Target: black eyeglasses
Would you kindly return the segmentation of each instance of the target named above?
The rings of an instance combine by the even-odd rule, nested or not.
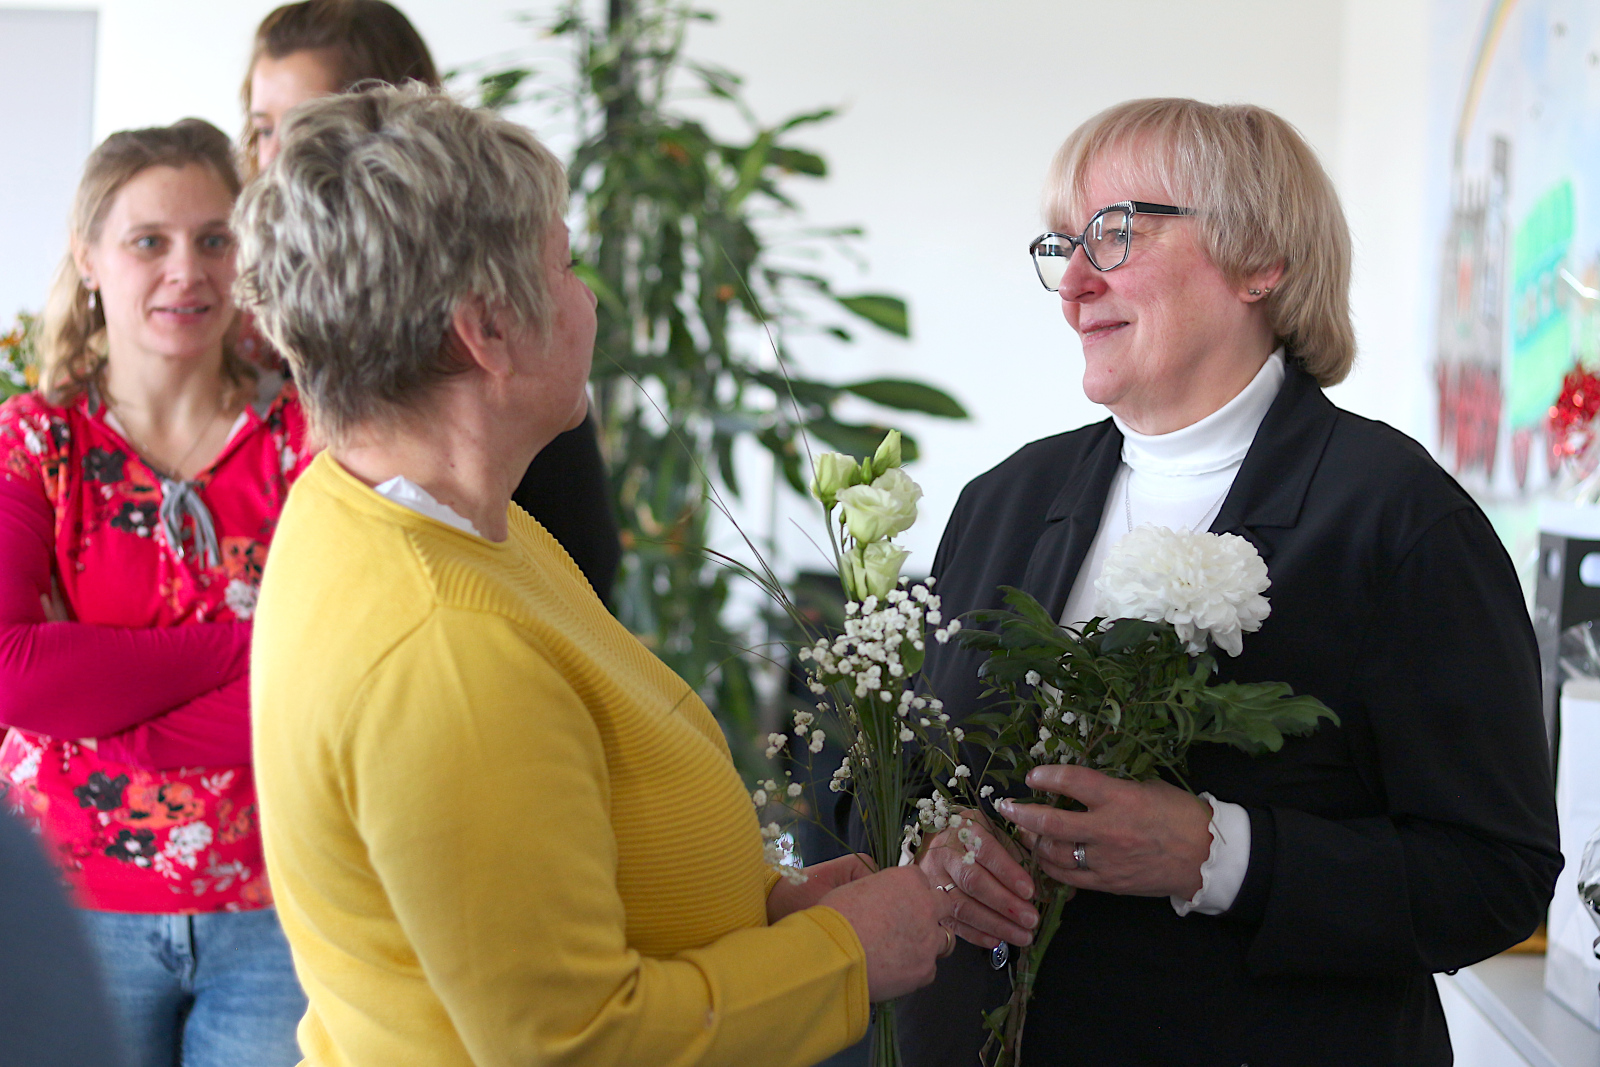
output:
[[[1048,231],[1031,242],[1029,251],[1040,281],[1049,292],[1058,291],[1074,250],[1081,246],[1090,264],[1101,272],[1113,270],[1126,262],[1131,246],[1131,219],[1136,214],[1182,216],[1195,215],[1195,209],[1135,201],[1123,201],[1101,209],[1092,216],[1082,234],[1077,237]]]

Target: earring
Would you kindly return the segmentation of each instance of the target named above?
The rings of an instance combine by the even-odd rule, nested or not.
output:
[[[89,312],[95,311],[98,305],[97,289],[92,286],[88,277],[84,277],[80,280],[88,292],[88,299],[87,304]]]

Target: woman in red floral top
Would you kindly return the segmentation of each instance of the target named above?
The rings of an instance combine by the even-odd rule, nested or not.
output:
[[[0,728],[0,803],[36,824],[81,907],[118,1010],[124,1038],[140,1064],[291,1064],[298,1060],[292,1031],[304,1007],[266,883],[250,762],[248,688],[250,624],[262,568],[290,484],[310,459],[299,405],[291,385],[250,368],[231,351],[233,242],[227,221],[239,187],[226,134],[197,119],[172,126],[114,134],[91,155],[74,206],[71,249],[52,290],[41,348],[41,389],[0,404]]]

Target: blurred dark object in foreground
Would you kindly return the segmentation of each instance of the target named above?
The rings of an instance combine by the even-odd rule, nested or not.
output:
[[[116,1067],[126,1062],[114,1036],[108,1002],[83,932],[34,836],[16,821],[0,811],[0,1067]]]

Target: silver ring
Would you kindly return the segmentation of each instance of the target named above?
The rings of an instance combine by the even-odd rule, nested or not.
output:
[[[1076,869],[1085,871],[1090,870],[1086,856],[1086,844],[1081,842],[1075,845],[1072,854],[1076,865]]]
[[[941,891],[948,893],[952,891],[955,887],[954,883],[942,885],[934,887]]]

